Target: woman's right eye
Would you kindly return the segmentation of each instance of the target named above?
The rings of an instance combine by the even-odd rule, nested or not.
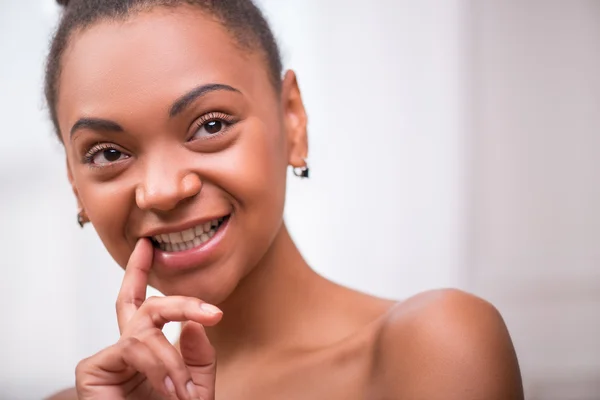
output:
[[[120,161],[124,160],[130,157],[130,156],[115,148],[108,145],[97,145],[88,151],[85,158],[85,162],[92,165],[101,167]]]

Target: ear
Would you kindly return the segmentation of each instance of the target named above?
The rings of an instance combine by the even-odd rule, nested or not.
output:
[[[282,97],[281,97],[284,122],[284,126],[287,134],[288,152],[288,161],[290,165],[297,168],[306,166],[306,159],[308,156],[308,147],[307,126],[308,120],[297,81],[296,74],[292,71],[288,71],[285,75],[282,84]]]

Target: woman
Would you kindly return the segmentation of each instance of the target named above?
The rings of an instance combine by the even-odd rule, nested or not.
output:
[[[287,167],[292,166],[299,177],[308,177],[307,118],[294,72],[283,73],[278,49],[266,20],[250,0],[75,0],[68,2],[48,58],[46,93],[53,122],[67,153],[68,176],[80,208],[78,223],[92,223],[108,251],[126,271],[116,305],[121,336],[117,343],[82,361],[76,370],[76,388],[57,395],[52,399],[430,399],[523,399],[519,369],[511,340],[500,315],[490,304],[460,291],[430,291],[399,303],[371,297],[334,284],[313,272],[297,250],[283,222]],[[160,330],[170,321],[184,322],[179,343],[172,347]],[[167,296],[144,300],[147,283]]]

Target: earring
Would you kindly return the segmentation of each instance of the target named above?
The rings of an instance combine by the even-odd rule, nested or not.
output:
[[[77,215],[77,222],[81,228],[83,228],[85,224],[89,222],[89,220],[83,209],[80,209]]]
[[[302,167],[294,167],[293,170],[294,175],[302,179],[309,178],[309,174],[310,170],[305,160],[306,165]]]

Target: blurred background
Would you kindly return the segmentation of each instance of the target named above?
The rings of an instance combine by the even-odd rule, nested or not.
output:
[[[493,302],[505,317],[519,356],[528,400],[599,400],[600,392],[600,0],[262,0],[262,4],[278,35],[286,65],[298,72],[310,118],[312,180],[290,180],[286,217],[294,238],[314,268],[331,279],[373,294],[400,299],[430,288],[456,287],[473,292]],[[67,182],[62,149],[53,135],[42,96],[43,62],[59,12],[53,0],[0,0],[0,113],[3,131],[0,140],[0,242],[2,277],[0,281],[0,400],[38,399],[73,383],[76,362],[115,342],[119,336],[113,306],[123,273],[103,249],[91,226],[81,232],[76,223],[76,205]]]

